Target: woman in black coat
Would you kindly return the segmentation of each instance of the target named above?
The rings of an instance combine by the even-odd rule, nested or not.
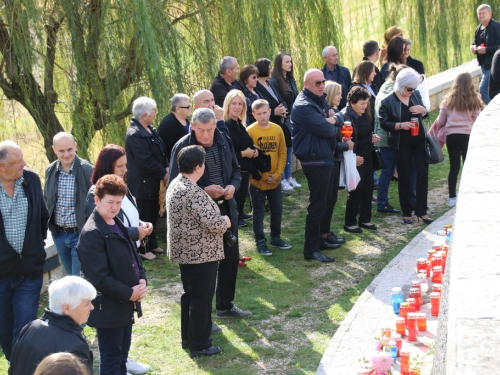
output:
[[[345,221],[344,230],[353,233],[361,233],[363,228],[376,231],[377,227],[371,223],[371,208],[373,185],[373,162],[372,157],[373,143],[380,141],[379,135],[373,134],[371,119],[366,110],[369,105],[370,93],[365,88],[357,86],[358,87],[352,87],[347,97],[347,106],[342,111],[344,114],[344,124],[349,120],[353,128],[354,148],[353,150],[356,155],[357,163],[357,169],[360,176],[360,181],[355,190],[350,191],[346,204]],[[359,213],[359,220],[357,217]]]
[[[400,203],[405,224],[413,224],[412,211],[414,210],[417,217],[427,223],[432,222],[427,213],[428,175],[428,166],[425,156],[425,129],[422,119],[428,116],[427,111],[422,102],[421,96],[416,89],[420,83],[420,76],[415,70],[408,68],[401,71],[397,76],[393,93],[387,96],[381,103],[379,114],[381,128],[388,132],[388,145],[396,150],[396,158],[398,173],[398,188]],[[412,159],[417,170],[416,193],[416,203],[414,208],[411,204],[411,179]],[[418,123],[417,127],[411,122],[411,118],[418,118]],[[411,130],[417,128],[416,135],[412,135]]]
[[[168,158],[165,145],[152,125],[156,114],[156,102],[152,99],[145,97],[140,97],[134,101],[132,110],[133,114],[129,128],[126,133],[125,144],[128,166],[128,186],[132,194],[136,198],[140,219],[153,224],[153,231],[148,238],[147,250],[157,254],[165,254],[166,252],[158,246],[155,234],[156,221],[159,215],[159,202],[160,182],[162,181],[166,184],[168,176]]]
[[[100,356],[100,375],[127,375],[126,364],[131,341],[132,327],[134,320],[134,310],[140,318],[142,314],[140,301],[146,296],[147,291],[145,271],[135,249],[135,245],[129,237],[127,229],[116,216],[120,209],[123,198],[127,192],[127,187],[123,179],[115,175],[106,175],[97,181],[95,192],[95,198],[96,208],[87,221],[81,233],[77,249],[85,279],[95,287],[99,293],[96,299],[92,301],[94,308],[88,319],[88,325],[97,329],[97,333]]]

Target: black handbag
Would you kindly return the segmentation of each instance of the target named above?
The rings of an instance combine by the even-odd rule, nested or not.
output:
[[[438,164],[444,161],[444,155],[442,151],[441,147],[436,137],[430,135],[426,133],[425,144],[426,162],[429,164]]]
[[[386,165],[381,155],[380,151],[378,147],[374,146],[372,150],[372,154],[373,170],[375,171],[383,169],[387,168],[386,167]]]
[[[258,154],[257,158],[254,159],[255,167],[259,172],[269,172],[271,169],[271,157],[262,150],[255,146],[251,148],[254,149],[258,150]]]

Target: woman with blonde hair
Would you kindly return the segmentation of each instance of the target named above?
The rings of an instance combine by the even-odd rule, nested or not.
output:
[[[326,81],[325,84],[325,88],[324,92],[326,95],[326,102],[331,106],[338,111],[338,107],[340,103],[340,101],[342,97],[342,87],[339,83],[332,81]]]
[[[484,104],[477,94],[473,85],[471,75],[466,72],[458,75],[451,89],[442,102],[439,115],[436,121],[438,128],[445,127],[446,137],[446,143],[450,160],[450,169],[448,177],[449,199],[448,206],[453,207],[457,201],[456,191],[457,179],[460,167],[460,157],[465,164],[470,134],[474,123],[480,112],[484,108]]]

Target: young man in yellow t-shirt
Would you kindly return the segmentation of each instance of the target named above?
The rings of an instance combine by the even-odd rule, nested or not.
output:
[[[256,146],[270,156],[271,160],[271,170],[267,173],[262,173],[261,180],[251,179],[250,190],[253,212],[253,229],[257,245],[257,251],[261,254],[267,256],[273,255],[267,246],[263,227],[266,196],[269,203],[270,209],[270,216],[271,234],[270,243],[271,247],[290,250],[291,246],[281,239],[282,201],[281,176],[284,170],[286,163],[287,153],[284,134],[280,126],[273,123],[269,122],[271,112],[268,101],[262,99],[258,99],[252,103],[253,116],[258,121],[250,125],[247,129],[247,131]]]

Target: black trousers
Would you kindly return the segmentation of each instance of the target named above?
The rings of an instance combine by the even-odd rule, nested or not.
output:
[[[216,299],[216,310],[228,310],[232,308],[235,295],[236,283],[239,259],[239,246],[237,241],[235,245],[228,247],[224,242],[224,251],[225,259],[219,261],[219,264],[217,276]],[[235,236],[238,236],[238,231],[237,220],[233,220],[231,217],[229,205],[227,201],[224,201],[219,207],[221,215],[227,215],[231,220],[232,225],[230,229]]]
[[[338,199],[339,182],[340,174],[340,162],[336,162],[333,166],[331,174],[329,178],[330,180],[330,184],[328,188],[327,195],[326,209],[323,217],[320,224],[320,230],[321,234],[328,234],[332,232],[330,227],[335,205]]]
[[[305,227],[304,255],[308,255],[313,253],[319,251],[322,240],[320,226],[323,220],[329,220],[326,216],[327,203],[328,199],[327,195],[331,184],[333,165],[324,165],[320,166],[302,166],[305,175],[307,179],[310,194]]]
[[[146,248],[148,252],[159,247],[156,238],[156,223],[159,216],[159,204],[158,199],[152,200],[136,199],[139,215],[140,220],[147,222],[150,222],[153,226],[153,231],[148,237],[147,247]]]
[[[190,350],[195,351],[207,349],[211,346],[211,332],[212,322],[211,318],[212,304],[216,280],[218,261],[195,264],[179,264],[184,293],[181,297],[181,335],[183,344],[188,344]]]
[[[450,162],[450,171],[448,177],[449,197],[452,198],[456,197],[456,190],[457,180],[460,168],[460,159],[462,159],[462,163],[465,163],[470,135],[468,134],[451,134],[446,137],[446,143],[448,151]]]
[[[364,158],[363,164],[357,167],[358,172],[360,176],[360,181],[356,189],[349,192],[346,204],[345,219],[345,226],[354,226],[360,223],[369,223],[371,220],[371,207],[373,191],[373,172],[372,147],[365,149],[357,150],[356,155]],[[356,219],[359,213],[359,220]]]
[[[244,214],[244,207],[246,199],[248,195],[249,184],[250,178],[250,174],[247,172],[240,172],[242,178],[240,187],[239,189],[234,195],[237,205],[238,215],[239,215],[238,219],[243,219],[242,215]]]
[[[427,214],[428,173],[428,165],[425,159],[425,148],[424,144],[425,140],[422,138],[422,140],[401,144],[399,150],[396,150],[396,156],[398,175],[398,190],[401,209],[404,217],[411,217],[412,210],[411,201],[411,163],[413,158],[415,165],[417,177],[416,180],[416,195],[415,214],[420,217]]]

